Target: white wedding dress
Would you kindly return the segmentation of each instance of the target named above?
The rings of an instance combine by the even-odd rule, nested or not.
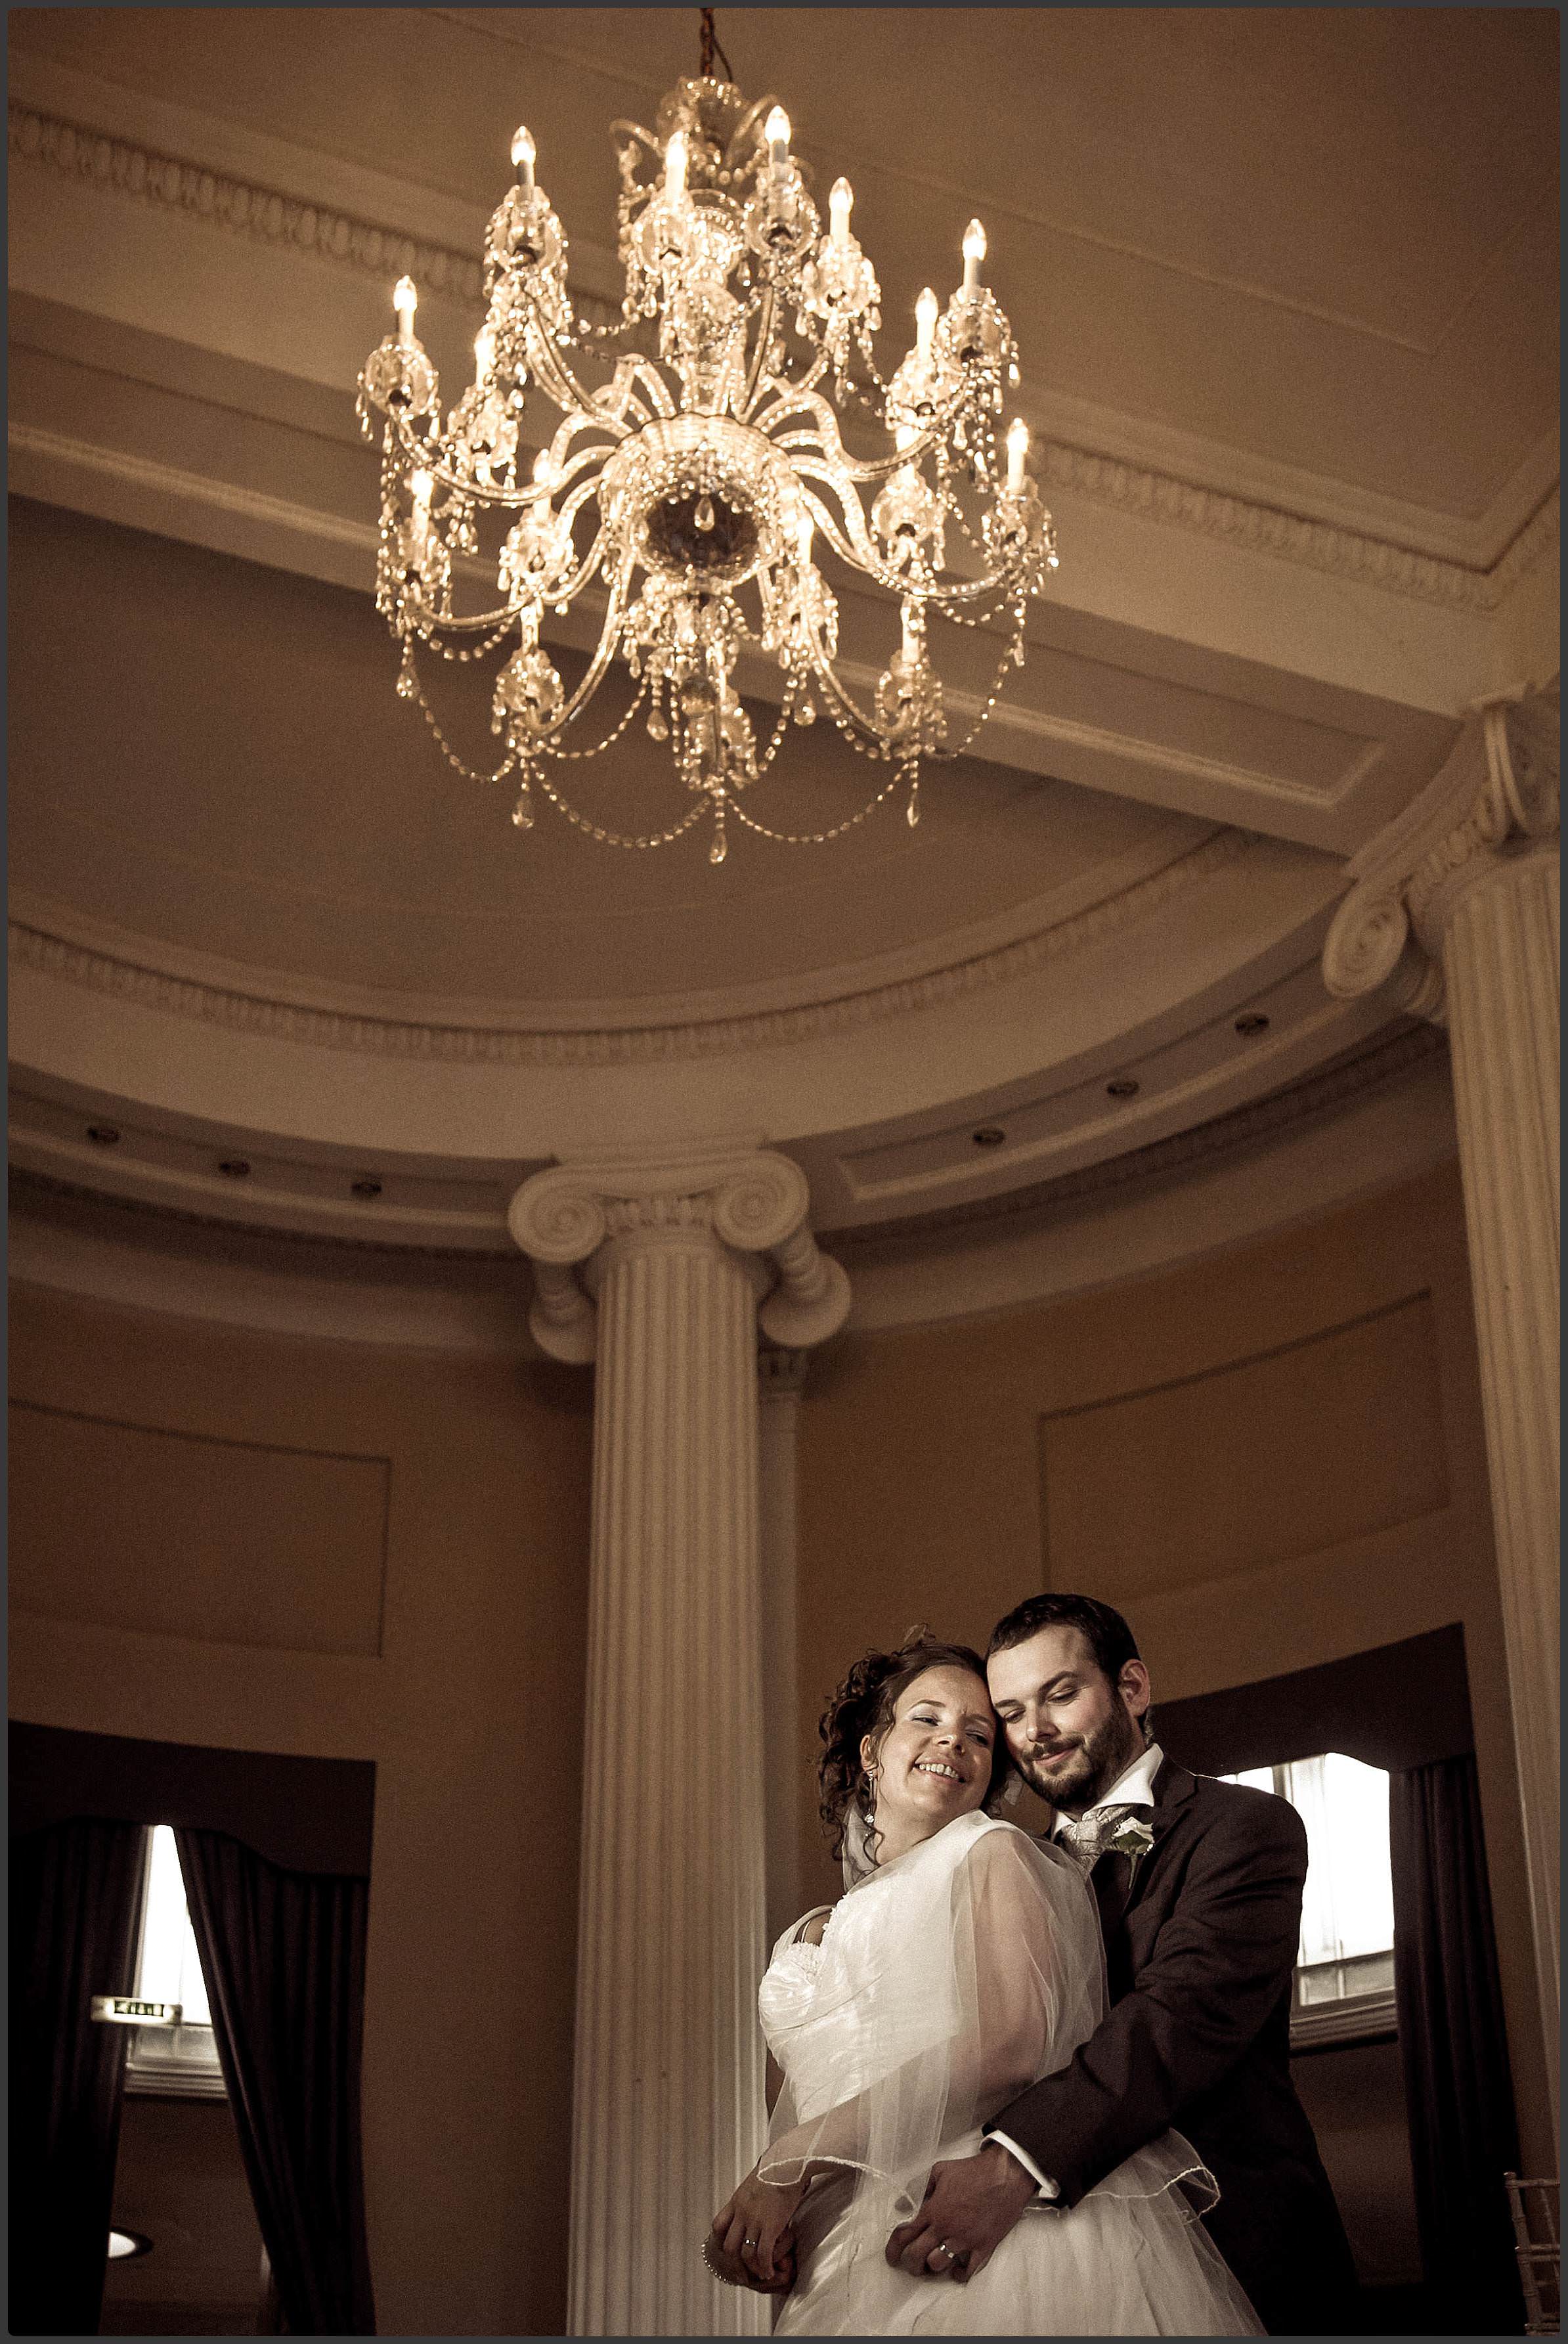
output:
[[[979,2147],[981,2124],[1031,2082],[1066,2064],[1104,2011],[1103,1965],[1094,1903],[1075,1864],[1010,1824],[971,1814],[858,1883],[832,1912],[819,1946],[799,1938],[799,1923],[779,1942],[759,1995],[764,2033],[785,2078],[760,2171],[772,2179],[797,2178],[806,2161],[828,2161],[796,2215],[797,2278],[776,2323],[777,2335],[1255,2336],[1263,2332],[1178,2182],[1212,2203],[1213,2187],[1192,2149],[1172,2133],[1137,2154],[1069,2211],[1030,2208],[972,2280],[912,2278],[885,2261],[887,2237],[920,2208],[931,2164]]]

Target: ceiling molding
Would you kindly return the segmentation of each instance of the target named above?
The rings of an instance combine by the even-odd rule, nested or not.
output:
[[[1385,1027],[1365,1045],[1276,1092],[1141,1147],[1103,1158],[1078,1169],[990,1196],[879,1224],[851,1225],[819,1231],[819,1241],[844,1256],[849,1265],[908,1250],[924,1250],[958,1234],[977,1233],[1081,1204],[1137,1183],[1181,1175],[1247,1147],[1274,1140],[1303,1125],[1330,1116],[1414,1073],[1447,1048],[1444,1035],[1428,1023],[1401,1021],[1392,1031]]]
[[[396,273],[412,274],[424,288],[481,314],[483,276],[477,260],[447,246],[120,137],[15,101],[8,108],[9,152],[33,167],[72,177],[108,196],[174,210],[213,230],[258,242],[313,264],[324,263],[382,281]],[[1041,440],[1041,470],[1050,484],[1164,526],[1197,533],[1402,597],[1488,617],[1503,607],[1517,581],[1560,540],[1560,492],[1551,486],[1490,567],[1478,567],[1414,550],[1393,540],[1206,486],[1175,474],[1121,460],[1049,434]],[[572,293],[588,323],[618,324],[619,305],[575,283]]]
[[[9,924],[9,952],[13,965],[171,1015],[308,1046],[369,1056],[512,1066],[614,1065],[707,1057],[816,1041],[1018,981],[1049,962],[1102,945],[1245,856],[1254,843],[1247,832],[1222,828],[1152,874],[1033,935],[924,974],[810,1004],[744,1015],[593,1030],[542,1030],[466,1022],[455,1004],[451,1021],[355,1014],[279,1000],[265,992],[266,973],[256,972],[255,991],[202,982],[161,971],[153,961],[97,950],[16,919]]]
[[[1520,578],[1560,541],[1560,490],[1554,484],[1491,569],[1483,571],[1406,549],[1390,541],[1216,491],[1051,440],[1041,451],[1040,470],[1049,485],[1144,518],[1218,539],[1388,592],[1457,610],[1489,615],[1502,608]]]
[[[1149,1145],[1111,1156],[1078,1169],[990,1197],[878,1223],[819,1229],[818,1238],[855,1272],[881,1261],[939,1254],[956,1242],[1002,1238],[1065,1211],[1095,1206],[1159,1182],[1175,1182],[1329,1120],[1415,1076],[1446,1052],[1445,1036],[1430,1024],[1402,1021],[1352,1051],[1275,1092]],[[73,1200],[137,1220],[143,1228],[209,1232],[227,1239],[245,1235],[273,1248],[281,1263],[297,1248],[297,1259],[325,1264],[333,1254],[411,1262],[517,1261],[499,1190],[492,1208],[431,1218],[410,1215],[401,1237],[370,1236],[371,1215],[334,1217],[337,1226],[311,1228],[306,1218],[277,1214],[276,1199],[249,1201],[238,1192],[224,1214],[206,1210],[193,1189],[182,1197],[175,1185],[126,1188],[81,1177],[81,1167],[62,1158],[55,1163],[18,1161],[10,1170],[13,1207],[25,1207],[29,1198]]]

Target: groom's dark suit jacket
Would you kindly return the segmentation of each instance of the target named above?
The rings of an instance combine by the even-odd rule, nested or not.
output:
[[[1206,2225],[1271,2334],[1348,2333],[1353,2318],[1354,2268],[1327,2177],[1289,2073],[1289,2016],[1308,1850],[1303,1824],[1284,1799],[1193,1774],[1165,1759],[1155,1779],[1153,1810],[1138,1809],[1155,1837],[1143,1857],[1102,1854],[1090,1878],[1101,1915],[1111,2006],[1101,2025],[1065,2068],[1036,2084],[992,2120],[1056,2181],[1069,2208],[1135,2150],[1172,2127],[1192,2143],[1214,2175],[1221,2195]]]

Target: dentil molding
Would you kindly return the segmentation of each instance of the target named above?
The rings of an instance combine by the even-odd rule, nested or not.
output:
[[[255,991],[166,974],[149,958],[140,961],[70,940],[27,919],[12,919],[8,931],[11,965],[176,1016],[198,1019],[233,1031],[360,1055],[502,1066],[608,1066],[716,1056],[821,1040],[1021,979],[1047,963],[1102,944],[1245,855],[1256,842],[1244,831],[1223,827],[1153,874],[1094,905],[1011,943],[918,975],[795,1007],[673,1022],[588,1029],[498,1025],[464,1021],[456,1004],[451,1022],[356,1014],[267,996],[258,971]]]
[[[1560,834],[1560,698],[1553,692],[1522,692],[1475,710],[1443,768],[1406,810],[1353,857],[1349,867],[1353,882],[1327,934],[1322,958],[1325,984],[1337,997],[1355,997],[1389,983],[1407,1013],[1442,1023],[1445,1014],[1442,954],[1442,931],[1454,904],[1503,854],[1543,846]]]
[[[593,1359],[595,1347],[595,1304],[572,1272],[608,1248],[721,1246],[742,1257],[769,1255],[779,1279],[759,1311],[759,1325],[771,1343],[796,1349],[825,1340],[842,1328],[850,1302],[849,1280],[841,1266],[820,1252],[807,1223],[810,1192],[805,1176],[790,1158],[757,1147],[672,1161],[609,1158],[566,1163],[534,1176],[518,1187],[508,1208],[508,1224],[517,1246],[535,1264],[536,1297],[528,1323],[536,1339],[551,1357],[579,1364]]]
[[[473,257],[389,227],[184,160],[177,156],[76,125],[55,114],[13,102],[8,110],[9,152],[31,167],[78,179],[109,196],[175,210],[206,227],[381,280],[401,274],[480,313],[483,304],[481,266]],[[1050,485],[1166,526],[1183,529],[1397,595],[1485,615],[1501,609],[1519,579],[1560,541],[1560,491],[1554,486],[1497,561],[1486,571],[1432,556],[1349,528],[1309,520],[1280,507],[1230,494],[1046,436],[1040,442],[1040,470]],[[574,283],[573,298],[588,322],[601,327],[620,323],[619,305]]]

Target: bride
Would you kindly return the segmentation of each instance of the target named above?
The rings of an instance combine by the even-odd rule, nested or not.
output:
[[[1093,1898],[1071,1859],[988,1812],[1006,1781],[1007,1761],[978,1654],[913,1630],[900,1649],[859,1661],[823,1713],[822,1811],[851,1883],[838,1905],[810,1914],[780,1938],[759,1991],[761,2022],[779,2082],[764,2156],[716,2216],[705,2251],[716,2276],[784,2296],[776,2334],[1261,2335],[1252,2310],[1194,2214],[1188,2192],[1212,2204],[1213,2184],[1187,2144],[1172,2133],[1137,2153],[1066,2214],[1041,2204],[973,2269],[939,2248],[927,2267],[957,2285],[910,2277],[886,2260],[888,2235],[920,2208],[931,2163],[979,2147],[981,2123],[1032,2082],[1066,2063],[1104,2013],[1103,1962]]]

